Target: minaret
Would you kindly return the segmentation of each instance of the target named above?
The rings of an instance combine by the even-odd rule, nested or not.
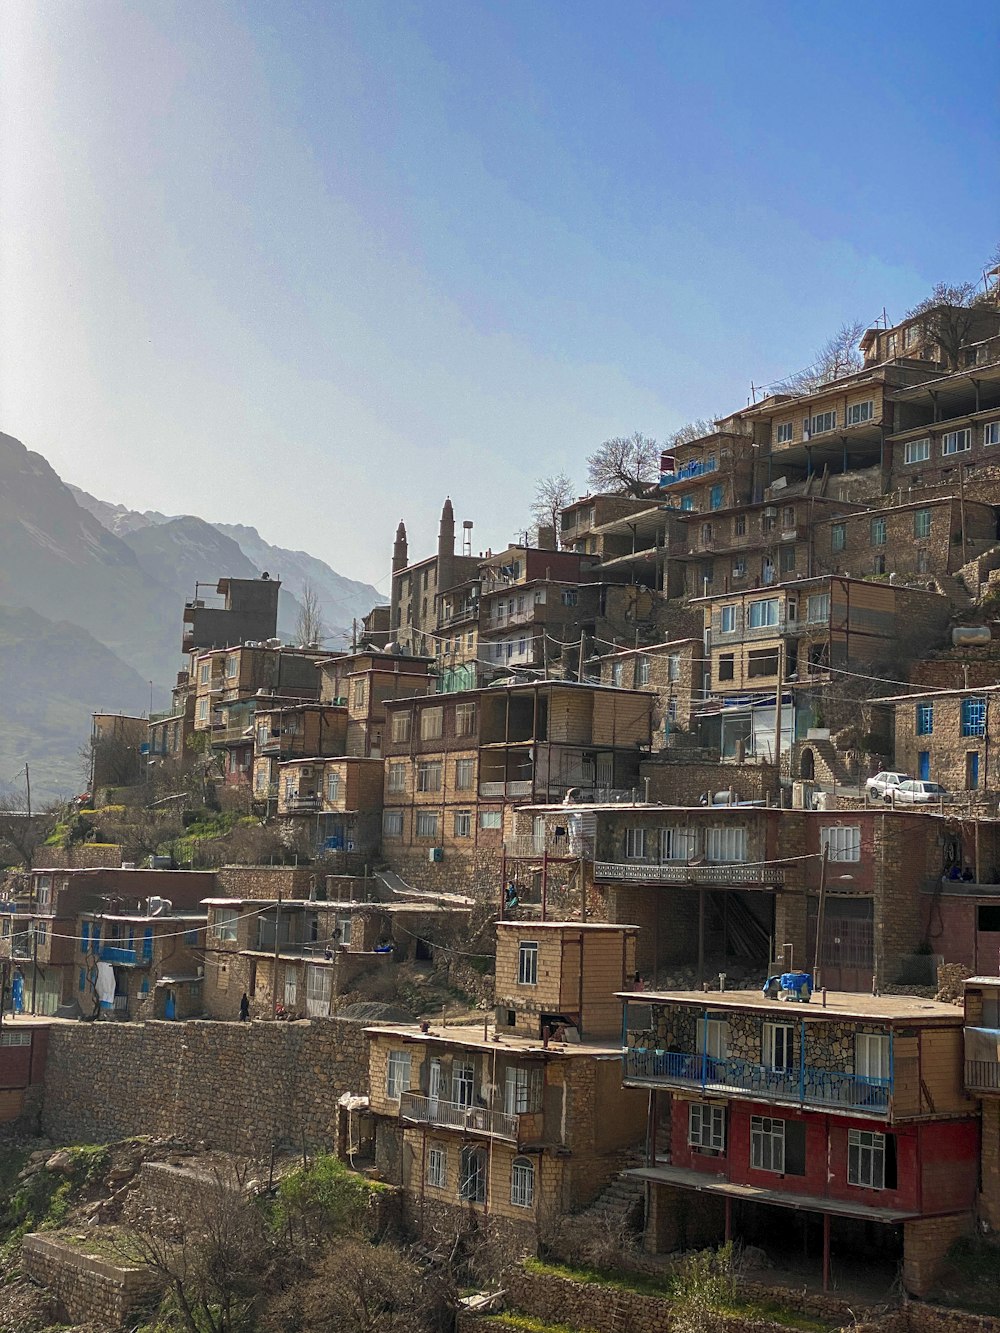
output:
[[[454,585],[455,527],[454,513],[451,500],[447,496],[442,511],[439,530],[437,561],[437,590],[441,593]]]
[[[393,549],[391,573],[390,602],[390,623],[391,631],[395,632],[399,629],[401,617],[400,610],[400,580],[398,576],[408,565],[408,548],[405,525],[401,519],[397,528]]]
[[[406,568],[408,560],[407,536],[404,522],[401,520],[397,528],[393,550],[392,563],[392,572],[395,573]]]

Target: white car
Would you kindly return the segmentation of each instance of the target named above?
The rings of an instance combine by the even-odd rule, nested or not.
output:
[[[936,803],[949,798],[949,792],[940,784],[931,781],[907,780],[887,792],[885,799],[888,804],[915,804]]]
[[[908,776],[905,772],[887,771],[881,771],[867,781],[866,788],[866,794],[870,800],[877,800],[886,798],[902,784],[908,780]]]

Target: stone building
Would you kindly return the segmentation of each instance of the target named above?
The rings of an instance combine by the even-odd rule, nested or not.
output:
[[[345,706],[311,702],[303,704],[291,704],[276,708],[260,707],[255,710],[253,729],[253,745],[252,790],[254,802],[271,814],[279,797],[279,771],[282,764],[298,759],[316,760],[345,754],[349,712]]]
[[[184,605],[183,651],[187,653],[251,642],[265,642],[274,638],[276,633],[280,579],[272,578],[265,572],[260,579],[221,578],[214,586],[214,593],[203,594],[202,589],[212,589],[212,583],[196,584],[194,597]]]
[[[471,553],[471,522],[464,525],[463,532],[467,534],[461,554],[455,551],[455,518],[451,499],[446,497],[441,516],[436,555],[410,564],[405,524],[399,522],[393,551],[390,608],[390,628],[394,643],[410,654],[433,654],[433,648],[445,599],[457,588],[475,577],[478,571],[479,559]]]
[[[380,847],[382,822],[383,783],[383,762],[380,758],[336,757],[285,761],[278,765],[276,814],[304,832],[307,840],[317,853],[338,854],[371,860]]]
[[[895,764],[915,779],[935,781],[952,793],[980,793],[983,798],[1000,790],[1000,770],[997,766],[997,740],[1000,735],[998,686],[985,686],[979,689],[919,692],[893,698],[895,753]]]
[[[76,999],[82,1015],[126,1021],[150,1019],[178,1019],[202,1014],[206,910],[202,905],[178,910],[171,901],[153,896],[131,911],[101,908],[81,911],[77,916]]]
[[[1000,1225],[1000,974],[969,976],[964,986],[964,1084],[968,1092],[978,1098],[981,1118],[980,1177],[977,1210],[982,1221],[994,1232]],[[998,958],[995,954],[992,962],[997,963]]]
[[[343,654],[323,659],[319,664],[321,702],[346,707],[348,719],[344,754],[361,758],[377,758],[382,756],[387,701],[427,694],[433,689],[429,673],[431,658],[407,656],[392,652],[363,651],[356,654]]]
[[[686,733],[691,731],[695,714],[702,702],[704,667],[702,639],[684,638],[659,644],[602,654],[600,658],[600,680],[602,685],[649,691],[654,697],[652,717],[652,749],[663,749],[677,732]]]
[[[647,1184],[646,1245],[655,1253],[738,1238],[751,1243],[787,1228],[788,1209],[817,1218],[822,1229],[816,1265],[826,1291],[834,1274],[862,1258],[893,1271],[901,1260],[903,1284],[910,1295],[928,1296],[949,1244],[971,1229],[978,1171],[978,1116],[962,1080],[962,1013],[953,1006],[909,997],[824,993],[822,1004],[794,1005],[754,992],[626,992],[624,1086],[648,1089],[651,1133],[645,1166],[625,1173]]]
[[[644,1098],[622,1089],[618,1052],[620,1012],[611,995],[619,977],[629,977],[634,955],[635,928],[560,922],[501,927],[497,940],[498,1016],[492,1027],[427,1024],[370,1028],[369,1096],[374,1125],[375,1160],[385,1179],[403,1186],[417,1223],[451,1221],[457,1230],[471,1219],[502,1218],[532,1247],[545,1220],[586,1206],[615,1175],[624,1153],[641,1139],[644,1125]]]

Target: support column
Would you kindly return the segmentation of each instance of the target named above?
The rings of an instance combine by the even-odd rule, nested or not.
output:
[[[705,889],[700,887],[698,891],[698,936],[697,959],[697,978],[699,987],[705,978],[704,971],[705,921]]]
[[[726,1244],[732,1240],[732,1197],[726,1194],[725,1199],[725,1230],[724,1237]]]
[[[830,1289],[830,1213],[823,1212],[823,1267],[822,1290],[827,1293]]]

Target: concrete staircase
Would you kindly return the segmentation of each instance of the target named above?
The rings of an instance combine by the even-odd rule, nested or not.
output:
[[[616,1176],[596,1199],[584,1210],[575,1216],[581,1220],[598,1222],[609,1234],[618,1234],[628,1231],[640,1230],[643,1220],[642,1215],[645,1199],[644,1182],[633,1177]],[[641,1157],[637,1152],[625,1166],[640,1165]]]

